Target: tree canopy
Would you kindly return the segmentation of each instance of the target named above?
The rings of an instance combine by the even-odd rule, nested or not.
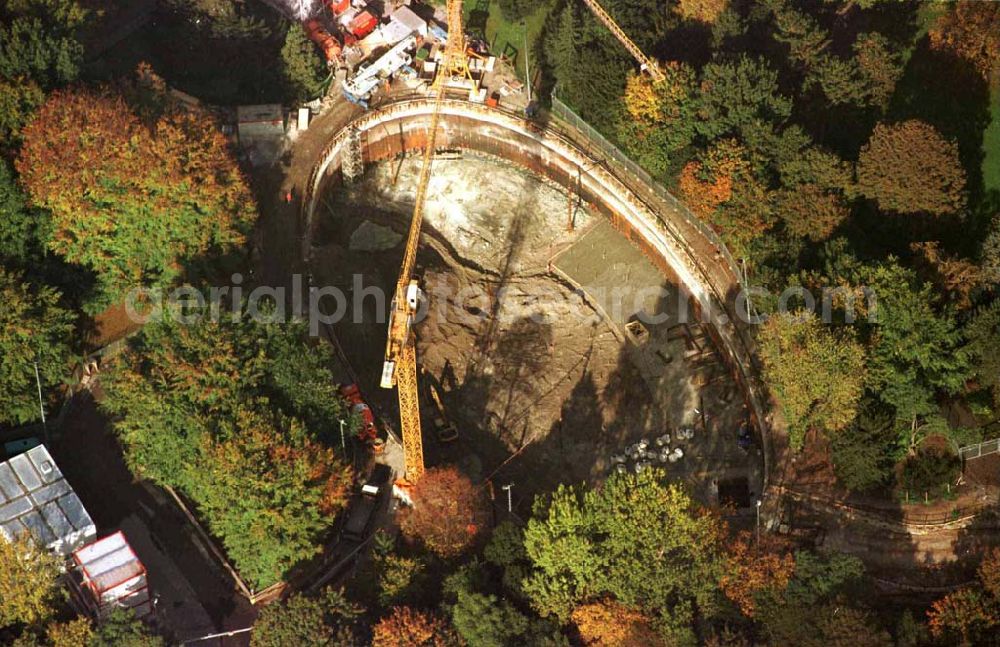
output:
[[[37,546],[29,535],[25,534],[10,541],[0,535],[0,629],[14,625],[36,626],[51,618],[56,612],[55,606],[64,594],[60,583],[61,561],[58,556],[49,553]]]
[[[779,314],[771,317],[761,330],[761,354],[768,382],[773,390],[788,424],[791,443],[794,448],[801,448],[806,433],[812,428],[831,434],[848,426],[854,419],[864,387],[865,352],[862,346],[847,332],[836,333],[823,325],[814,314],[806,312]]]
[[[443,557],[453,557],[460,554],[472,546],[484,530],[487,520],[487,510],[483,491],[454,467],[430,468],[414,486],[411,495],[415,506],[406,510],[401,519],[401,529],[405,536],[420,541],[431,551]]]
[[[861,151],[857,169],[859,191],[877,202],[882,209],[905,214],[925,212],[937,215],[960,213],[965,204],[965,173],[959,159],[957,143],[944,139],[933,126],[918,120],[909,120],[896,124],[879,124],[874,130],[868,142]]]
[[[104,305],[121,298],[129,289],[144,286],[167,286],[182,274],[184,265],[207,253],[224,253],[241,245],[254,219],[253,199],[223,137],[207,115],[169,107],[151,122],[144,122],[115,91],[78,88],[54,92],[39,109],[34,121],[22,130],[24,141],[16,166],[33,204],[51,210],[53,232],[47,246],[68,261],[93,269],[101,283]]]
[[[567,620],[580,602],[608,595],[622,604],[651,614],[664,637],[688,636],[695,613],[706,613],[714,608],[722,565],[719,556],[722,539],[718,520],[700,510],[676,485],[665,484],[659,472],[650,469],[639,474],[614,474],[598,489],[583,490],[562,485],[548,500],[539,499],[524,534],[524,545],[532,570],[523,585],[528,599],[541,614]]]
[[[130,349],[105,373],[104,384],[108,396],[101,405],[116,416],[115,429],[121,439],[129,467],[139,476],[177,488],[192,499],[241,572],[262,587],[277,581],[290,566],[318,551],[322,532],[331,524],[335,513],[345,505],[352,470],[331,448],[338,419],[350,419],[325,362],[331,361],[328,348],[307,343],[303,323],[268,325],[225,313],[215,323],[208,317],[195,324],[182,324],[168,311],[162,320],[147,324]]]
[[[7,272],[0,267],[0,300],[4,305],[0,317],[0,408],[0,422],[22,424],[40,418],[35,368],[37,362],[38,374],[46,391],[61,385],[69,378],[71,350],[69,343],[74,326],[75,316],[60,304],[61,295],[51,287],[28,285],[20,275]]]

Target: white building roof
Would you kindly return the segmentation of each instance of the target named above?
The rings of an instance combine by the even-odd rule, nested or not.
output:
[[[94,587],[97,592],[106,592],[145,573],[144,568],[121,531],[81,548],[74,553],[74,558],[80,566],[86,578]]]
[[[41,445],[0,464],[0,532],[8,541],[28,531],[42,545],[63,556],[96,537],[96,527],[82,503],[62,474],[44,445]]]

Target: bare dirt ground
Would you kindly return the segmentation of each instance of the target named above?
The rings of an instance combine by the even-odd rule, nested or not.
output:
[[[622,323],[606,317],[585,286],[555,266],[557,253],[574,247],[604,221],[583,211],[576,213],[574,231],[566,231],[568,201],[564,192],[517,168],[497,161],[467,156],[463,159],[435,160],[417,269],[430,307],[418,327],[418,352],[427,380],[440,385],[445,406],[464,436],[455,444],[439,445],[425,426],[427,463],[460,462],[474,477],[517,483],[517,498],[530,499],[530,495],[562,483],[589,481],[607,474],[611,457],[642,437],[651,439],[682,424],[699,425],[698,394],[689,384],[697,370],[678,355],[671,380],[653,380],[634,344],[625,339]],[[413,159],[376,164],[359,184],[334,189],[325,197],[314,235],[310,266],[316,284],[341,286],[350,296],[346,318],[334,327],[369,397],[394,425],[396,414],[395,393],[377,388],[385,342],[384,303],[361,292],[375,286],[388,293],[394,284],[412,204],[418,166]],[[718,403],[719,422],[694,439],[687,448],[707,447],[699,459],[665,465],[681,479],[694,475],[707,498],[719,469],[735,468],[745,476],[750,458],[736,448],[734,427],[722,423],[724,409],[738,416],[742,407],[722,378],[717,389],[729,391],[729,404]],[[635,266],[634,282],[659,287],[670,282],[665,276],[641,266],[642,255],[611,230],[621,245],[621,267]],[[604,267],[606,259],[588,253],[592,267]],[[584,258],[567,265],[569,271],[589,265]],[[621,280],[614,272],[604,278]]]

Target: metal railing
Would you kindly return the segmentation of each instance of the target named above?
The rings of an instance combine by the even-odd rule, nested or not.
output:
[[[975,444],[962,447],[959,450],[959,456],[963,461],[978,458],[1000,452],[1000,438],[988,440]]]

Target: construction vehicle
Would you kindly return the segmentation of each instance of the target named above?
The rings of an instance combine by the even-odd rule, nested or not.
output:
[[[340,63],[343,48],[340,41],[331,34],[319,17],[319,13],[314,12],[314,16],[302,21],[302,27],[306,36],[320,48],[328,66],[337,67]],[[351,9],[351,0],[325,0],[323,4],[325,9],[335,18],[339,17]]]
[[[437,440],[442,443],[448,443],[453,442],[458,439],[459,434],[457,429],[447,416],[443,405],[440,398],[438,390],[435,384],[431,382],[427,382],[429,391],[434,407],[432,420]]]
[[[332,66],[336,66],[339,62],[342,51],[341,43],[333,36],[329,32],[323,24],[316,17],[303,22],[302,27],[306,36],[320,48],[328,65]]]
[[[341,386],[341,395],[350,407],[350,411],[357,416],[361,423],[361,428],[358,433],[359,439],[363,441],[373,441],[377,436],[377,428],[372,410],[362,397],[359,387],[355,384]]]
[[[385,495],[389,491],[387,487],[389,478],[391,474],[391,468],[383,464],[376,464],[372,473],[353,500],[349,508],[350,512],[340,532],[341,539],[346,541],[359,542],[363,541],[368,534],[376,518],[376,513]]]

